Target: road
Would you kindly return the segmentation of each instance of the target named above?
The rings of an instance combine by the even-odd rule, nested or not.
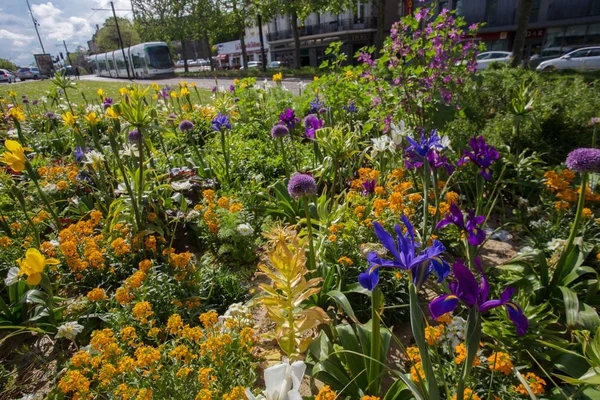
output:
[[[180,81],[184,80],[189,83],[196,83],[197,87],[210,90],[215,86],[215,82],[214,78],[169,77],[171,78],[167,78],[146,80],[133,80],[134,82],[141,83],[152,83],[154,82],[162,86],[165,85],[177,85]],[[301,89],[301,85],[305,85],[313,80],[311,79],[289,78],[283,80],[282,85],[295,94],[299,93]],[[124,82],[131,82],[127,79],[115,78],[100,77],[92,75],[81,76],[81,80],[107,82],[113,82],[117,81]],[[227,88],[233,84],[233,78],[218,78],[218,85]],[[262,83],[265,78],[257,78],[257,82]]]

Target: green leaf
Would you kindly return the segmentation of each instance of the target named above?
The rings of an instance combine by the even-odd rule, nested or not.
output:
[[[349,318],[355,323],[360,324],[360,323],[356,317],[351,304],[345,294],[338,290],[332,290],[328,292],[327,291],[326,295],[332,298],[344,311]]]
[[[565,314],[567,326],[573,328],[581,326],[588,330],[594,330],[600,326],[600,318],[595,310],[585,303],[580,303],[576,293],[568,287],[561,286],[558,288],[562,291],[565,310]]]

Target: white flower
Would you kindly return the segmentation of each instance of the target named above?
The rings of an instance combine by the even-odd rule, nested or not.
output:
[[[55,184],[46,184],[42,189],[45,194],[52,194],[57,192],[58,190],[58,186]]]
[[[17,138],[18,136],[18,131],[15,129],[10,129],[12,130],[8,130],[7,135],[11,138]]]
[[[76,335],[83,331],[84,327],[76,322],[74,321],[70,321],[58,327],[58,332],[55,338],[65,338],[74,342]]]
[[[244,223],[237,226],[237,231],[243,236],[248,236],[253,234],[254,232],[254,230],[249,224],[245,223]]]
[[[388,151],[395,154],[395,144],[393,140],[387,135],[380,136],[382,137],[372,139],[373,144],[372,149],[372,158],[376,157],[378,153],[383,152],[381,153]]]
[[[554,239],[553,239],[549,242],[547,242],[546,246],[548,250],[554,251],[561,247],[564,241],[562,239],[558,239],[556,238]]]
[[[11,267],[8,272],[4,282],[7,287],[19,281],[19,275],[20,269],[17,267]]]
[[[45,96],[41,96],[39,99],[39,101],[43,103],[47,103],[48,102],[48,98]]]
[[[284,359],[282,363],[265,369],[264,374],[264,379],[266,388],[261,395],[255,397],[247,388],[246,393],[248,400],[303,400],[299,392],[300,385],[306,369],[306,364],[302,361],[296,361],[290,365],[288,359]]]
[[[172,182],[171,185],[172,189],[176,191],[182,191],[189,190],[192,186],[190,182],[188,181],[183,181],[179,182]]]
[[[393,141],[397,146],[401,145],[404,138],[405,137],[409,135],[410,133],[408,128],[403,120],[402,120],[397,124],[392,123],[391,126],[391,137]]]
[[[534,249],[532,247],[528,246],[523,246],[518,253],[520,254],[524,254],[529,253],[534,251]]]
[[[445,135],[441,138],[440,143],[440,145],[444,147],[442,148],[452,148],[450,147],[451,143],[450,138],[446,135]]]
[[[194,221],[198,219],[200,215],[200,212],[196,210],[191,210],[186,216],[185,218],[186,222],[190,222]]]
[[[87,164],[91,164],[96,165],[102,161],[104,161],[104,157],[101,153],[96,150],[92,150],[92,151],[86,153],[85,155],[85,159],[84,163]]]
[[[51,240],[49,243],[54,247],[56,248],[57,247],[60,245],[60,242],[56,240]]]
[[[124,149],[119,152],[119,154],[123,156],[134,157],[139,157],[139,149],[137,145],[133,144],[125,144],[123,148]]]

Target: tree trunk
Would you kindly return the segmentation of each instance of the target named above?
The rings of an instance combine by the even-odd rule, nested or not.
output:
[[[292,11],[291,16],[290,14],[291,20],[291,25],[293,34],[294,42],[294,49],[295,51],[294,56],[294,60],[295,68],[301,68],[300,43],[300,39],[297,20],[298,18],[296,11]]]
[[[239,31],[240,42],[242,57],[242,63],[245,71],[248,69],[248,65],[247,52],[245,41],[245,32],[243,26]]]
[[[513,54],[512,67],[516,67],[521,65],[523,58],[523,51],[525,43],[529,19],[531,14],[533,0],[520,0],[517,16],[517,28],[513,45]]]
[[[385,0],[377,0],[377,19],[376,46],[375,57],[378,58],[383,47],[384,37],[385,13]]]
[[[208,53],[208,57],[210,65],[211,71],[214,71],[215,67],[214,66],[214,62],[212,56],[212,50],[210,44],[209,38],[207,33],[205,32],[203,37]]]
[[[189,72],[188,68],[187,59],[187,54],[186,50],[185,41],[183,40],[181,41],[182,45],[182,55],[184,62],[184,69],[185,73],[187,73]]]

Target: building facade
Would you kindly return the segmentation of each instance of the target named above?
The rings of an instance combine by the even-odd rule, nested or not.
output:
[[[529,23],[525,48],[525,56],[530,56],[547,47],[569,47],[600,44],[600,0],[533,0],[533,6]],[[359,1],[355,9],[339,14],[311,14],[303,21],[298,22],[300,37],[301,66],[318,67],[325,58],[324,51],[332,41],[343,41],[342,51],[347,55],[350,62],[358,49],[375,44],[378,14],[376,3]],[[512,50],[516,28],[517,11],[519,0],[444,0],[420,2],[416,0],[385,0],[384,29],[387,36],[393,23],[397,21],[403,16],[413,12],[415,8],[435,3],[437,13],[445,8],[454,10],[466,19],[467,23],[485,23],[477,35],[486,45],[489,50]],[[272,59],[284,61],[293,66],[294,62],[294,43],[290,17],[286,15],[279,15],[267,24],[266,29]]]

